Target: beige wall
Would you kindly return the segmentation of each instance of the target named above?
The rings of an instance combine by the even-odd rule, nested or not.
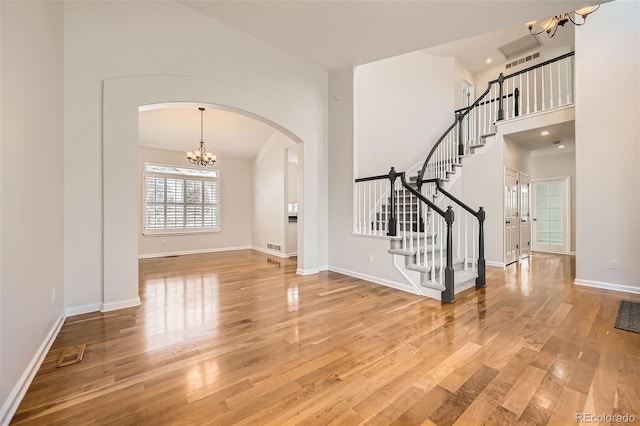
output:
[[[63,4],[56,2],[4,2],[0,3],[2,60],[1,69],[1,129],[2,151],[0,170],[2,216],[1,220],[0,337],[0,423],[8,423],[8,414],[17,407],[11,404],[23,389],[17,387],[21,376],[28,379],[28,364],[33,360],[37,370],[38,364],[34,357],[62,319],[64,306],[63,211],[64,192],[63,169],[64,165],[63,124]],[[76,207],[78,214],[86,214],[81,204]]]
[[[142,179],[145,162],[175,165],[186,165],[185,152],[143,147],[139,148],[139,179],[138,183],[140,204],[138,210],[140,216],[138,239],[138,253],[140,257],[150,257],[174,254],[185,254],[197,252],[218,251],[229,249],[248,248],[251,244],[253,182],[252,177],[253,172],[251,161],[228,158],[219,158],[214,167],[220,171],[221,181],[221,230],[218,232],[187,235],[142,235],[143,217],[141,208],[143,185]]]
[[[275,244],[280,246],[279,254],[285,254],[286,246],[285,224],[287,223],[287,200],[286,196],[287,184],[285,180],[285,169],[288,165],[286,148],[294,144],[292,140],[279,132],[275,132],[273,136],[268,140],[257,155],[253,165],[253,186],[255,190],[253,197],[254,212],[253,217],[252,246],[266,251],[268,243]]]
[[[626,289],[640,292],[640,264],[637,259],[640,248],[640,223],[638,219],[640,207],[640,172],[638,166],[640,158],[640,53],[640,1],[616,1],[603,4],[586,25],[576,32],[576,156],[577,198],[576,283]],[[608,260],[618,260],[618,269],[609,269]]]

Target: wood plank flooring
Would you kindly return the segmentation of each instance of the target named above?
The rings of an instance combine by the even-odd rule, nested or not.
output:
[[[11,423],[16,424],[169,424],[350,425],[361,424],[426,425],[575,424],[576,413],[633,415],[640,423],[640,335],[613,328],[620,299],[640,301],[640,296],[573,286],[574,257],[536,253],[529,261],[503,269],[488,268],[488,288],[460,293],[455,304],[445,304],[331,272],[307,276],[295,275],[295,260],[274,258],[251,250],[140,261],[140,307],[68,318]],[[83,362],[62,368],[54,368],[62,348],[87,344]]]

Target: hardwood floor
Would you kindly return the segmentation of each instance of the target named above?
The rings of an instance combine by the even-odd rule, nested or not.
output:
[[[273,258],[251,250],[140,261],[140,290],[143,306],[107,313],[95,313],[68,318],[13,419],[13,424],[331,424],[464,425],[487,424],[575,424],[576,413],[634,415],[640,423],[640,335],[613,328],[620,299],[640,301],[640,296],[572,286],[575,267],[573,257],[536,253],[532,259],[506,269],[488,268],[488,287],[484,290],[471,289],[458,295],[456,304],[448,305],[331,272],[307,276],[295,275],[295,261]],[[82,363],[55,369],[62,348],[87,343]]]

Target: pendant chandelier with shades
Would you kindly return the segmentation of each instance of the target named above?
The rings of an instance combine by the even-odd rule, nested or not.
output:
[[[199,147],[196,151],[187,151],[187,158],[190,163],[196,165],[209,166],[214,165],[217,159],[217,156],[211,152],[207,152],[204,145],[203,134],[203,115],[205,108],[199,107],[201,118],[201,135]]]
[[[538,35],[546,32],[549,38],[553,37],[559,27],[563,26],[569,21],[578,26],[585,25],[587,16],[597,10],[601,6],[599,5],[581,8],[574,11],[547,18],[539,23],[536,21],[532,21],[525,24],[532,35]]]

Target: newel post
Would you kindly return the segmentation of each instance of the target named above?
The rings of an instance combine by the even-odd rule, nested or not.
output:
[[[456,118],[458,123],[458,155],[461,156],[465,155],[464,145],[463,130],[463,114],[460,112],[456,114]]]
[[[477,217],[479,222],[479,245],[477,265],[477,270],[478,276],[476,279],[476,287],[482,288],[486,287],[486,266],[484,250],[484,230],[485,212],[482,206],[481,208],[480,206]]]
[[[498,112],[497,121],[500,121],[504,119],[503,98],[503,84],[505,79],[503,73],[500,73],[499,77],[498,78],[499,87],[498,106]]]
[[[390,210],[391,210],[388,221],[388,229],[387,236],[396,236],[397,234],[396,226],[397,222],[396,213],[396,202],[395,181],[398,176],[396,172],[394,167],[391,167],[388,176],[390,183]]]
[[[453,266],[453,232],[454,212],[451,206],[448,206],[445,215],[445,220],[447,225],[446,244],[446,265],[444,279],[445,277],[445,289],[441,293],[441,300],[447,302],[451,303],[455,302],[455,278]]]
[[[422,212],[422,202],[418,201],[418,222],[417,220],[418,225],[416,232],[424,232],[425,228],[424,223]],[[417,174],[416,187],[417,185],[417,191],[422,194],[421,188],[423,184],[423,173],[420,169]]]

